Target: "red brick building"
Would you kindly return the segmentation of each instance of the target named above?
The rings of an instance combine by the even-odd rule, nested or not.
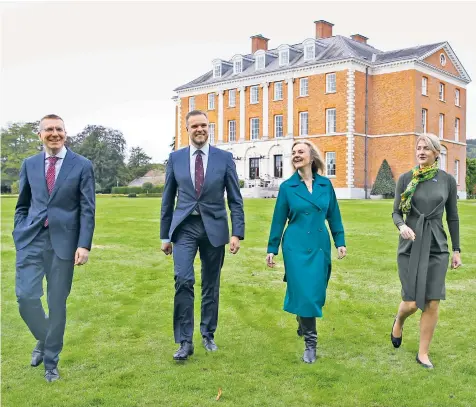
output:
[[[198,109],[206,111],[210,121],[210,141],[221,148],[232,151],[239,175],[250,186],[258,180],[263,184],[278,184],[292,174],[290,159],[291,145],[295,139],[309,139],[318,146],[326,163],[326,176],[331,178],[339,198],[364,198],[366,189],[369,194],[382,161],[387,158],[395,178],[415,165],[415,142],[419,134],[429,132],[440,136],[443,148],[440,167],[457,178],[460,198],[465,198],[466,126],[466,87],[470,81],[470,77],[447,42],[425,45],[394,51],[381,51],[369,45],[365,36],[356,33],[349,38],[332,34],[333,24],[320,20],[315,22],[316,36],[294,45],[283,44],[274,49],[268,49],[269,40],[261,35],[251,36],[251,54],[235,54],[228,60],[212,60],[212,70],[176,89],[176,149],[189,145],[184,119],[188,111]]]

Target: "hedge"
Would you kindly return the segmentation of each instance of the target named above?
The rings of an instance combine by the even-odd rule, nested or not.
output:
[[[147,194],[147,190],[141,187],[130,187],[125,186],[121,187],[114,187],[111,189],[111,193],[114,194],[121,194],[125,195],[132,194]],[[163,192],[164,186],[162,185],[157,185],[148,191],[149,194],[158,194]]]

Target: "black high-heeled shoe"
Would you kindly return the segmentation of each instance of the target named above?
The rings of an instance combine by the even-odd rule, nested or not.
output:
[[[402,327],[401,334],[402,336],[397,338],[393,336],[393,329],[397,318],[395,318],[394,323],[393,323],[390,337],[392,343],[395,348],[399,348],[401,346],[403,335],[403,325]]]
[[[430,361],[430,364],[423,363],[419,358],[418,352],[416,355],[416,359],[417,363],[421,365],[423,367],[429,369],[433,369],[434,367],[432,363]]]

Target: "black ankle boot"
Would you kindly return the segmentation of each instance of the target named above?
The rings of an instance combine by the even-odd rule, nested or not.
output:
[[[305,345],[305,350],[302,359],[305,363],[314,363],[316,360],[317,334],[316,325],[316,317],[299,317],[300,321],[300,325],[303,333]]]

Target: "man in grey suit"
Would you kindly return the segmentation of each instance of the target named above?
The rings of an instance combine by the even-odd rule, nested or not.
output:
[[[45,370],[45,378],[49,383],[60,378],[57,366],[62,348],[66,319],[66,301],[71,289],[74,265],[86,264],[91,247],[95,222],[95,181],[91,161],[65,148],[66,133],[63,120],[58,115],[47,115],[40,121],[39,136],[44,145],[44,151],[24,160],[20,174],[19,196],[15,212],[13,236],[16,248],[16,294],[21,316],[38,342],[32,354],[31,365],[35,367],[44,362]],[[49,316],[46,315],[40,300],[43,294],[43,279],[46,275],[47,283],[47,299]]]
[[[167,256],[173,252],[175,288],[173,324],[175,341],[181,345],[173,356],[175,360],[186,360],[194,351],[193,343],[194,317],[194,286],[195,280],[193,263],[198,249],[200,251],[201,267],[202,294],[200,331],[202,336],[202,343],[207,351],[216,351],[218,348],[213,338],[217,327],[219,298],[220,275],[225,253],[225,245],[230,242],[230,253],[236,254],[244,237],[245,224],[242,198],[235,164],[231,153],[208,145],[208,119],[206,113],[196,110],[188,113],[186,117],[186,124],[190,142],[190,146],[171,153],[167,164],[165,184],[162,199],[160,236],[162,240],[162,250]],[[230,241],[227,213],[225,205],[225,190],[231,215],[232,227],[232,236]]]

